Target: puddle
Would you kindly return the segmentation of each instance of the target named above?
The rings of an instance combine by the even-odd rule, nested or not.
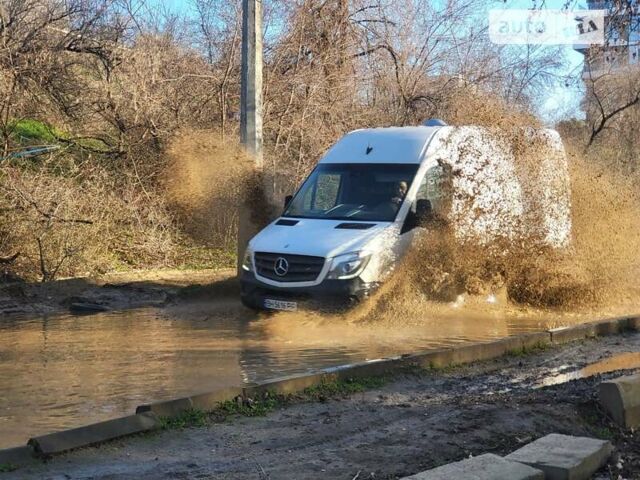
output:
[[[640,352],[631,352],[619,354],[589,365],[580,370],[576,370],[568,372],[561,371],[570,367],[564,366],[555,369],[554,374],[543,379],[535,388],[540,388],[569,382],[575,380],[587,378],[595,375],[614,371],[634,369],[640,368]]]

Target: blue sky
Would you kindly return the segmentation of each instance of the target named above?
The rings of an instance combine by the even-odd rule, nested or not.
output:
[[[151,0],[150,4],[151,3],[154,3],[159,5],[163,5],[179,10],[186,8],[188,5],[188,0]]]
[[[573,82],[568,88],[561,79],[556,85],[549,88],[548,94],[539,109],[539,113],[548,123],[552,123],[560,117],[573,116],[582,117],[579,107],[582,91],[580,82]],[[571,46],[564,46],[567,63],[562,74],[567,75],[572,74],[579,75],[583,59],[581,54],[573,50]],[[489,8],[518,8],[522,9],[531,8],[533,0],[510,0],[505,3],[497,1],[487,2]],[[149,0],[153,3],[174,9],[178,11],[189,8],[189,0]],[[561,9],[565,0],[547,0],[545,4],[547,9]],[[586,1],[584,2],[574,2],[576,9],[586,9]],[[441,0],[433,0],[437,3]]]

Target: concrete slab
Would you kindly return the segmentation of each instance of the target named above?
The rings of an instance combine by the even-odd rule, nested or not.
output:
[[[33,446],[37,454],[47,456],[57,454],[77,448],[84,447],[107,441],[128,435],[154,430],[160,426],[159,418],[151,412],[139,414],[98,423],[78,428],[33,438],[29,440],[29,445]]]
[[[519,463],[506,460],[504,458],[491,454],[486,454],[480,456],[443,466],[405,478],[405,480],[524,480],[544,480],[544,475],[542,471],[533,468]]]
[[[613,448],[610,442],[591,438],[570,436],[557,434],[550,434],[535,441],[506,456],[507,460],[523,463],[543,471],[547,480],[587,480],[602,466],[604,465],[612,452]]]
[[[602,382],[599,386],[599,393],[600,403],[613,419],[617,423],[626,428],[640,428],[640,375],[633,375],[618,378],[610,381]]]

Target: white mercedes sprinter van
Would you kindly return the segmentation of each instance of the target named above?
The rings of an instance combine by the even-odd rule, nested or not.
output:
[[[510,145],[484,127],[449,127],[439,121],[429,121],[423,126],[364,129],[348,133],[326,153],[293,197],[288,197],[283,214],[250,240],[242,263],[241,294],[243,304],[255,309],[291,310],[315,300],[328,300],[331,305],[347,305],[368,296],[395,267],[415,235],[425,228],[435,228],[445,220],[458,239],[485,243],[498,236],[534,238],[554,247],[566,247],[570,240],[571,225],[568,169],[560,136],[553,130],[531,130],[526,136],[537,143],[541,158],[536,178],[523,187]]]

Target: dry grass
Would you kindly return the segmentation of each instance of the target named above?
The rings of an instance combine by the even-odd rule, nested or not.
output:
[[[488,94],[474,86],[469,86],[461,86],[451,89],[446,99],[440,107],[439,113],[446,122],[451,125],[472,125],[486,127],[504,134],[520,132],[524,127],[540,127],[539,119],[519,105],[510,104],[500,97]]]
[[[57,175],[46,168],[25,169],[17,168],[4,168],[0,187],[3,203],[8,206],[0,223],[3,227],[1,250],[20,254],[11,267],[12,272],[28,279],[50,280],[60,276],[73,276],[129,267],[154,266],[170,263],[175,237],[172,221],[158,198],[150,198],[140,189],[126,179],[117,182],[107,171],[94,168],[71,177]]]

